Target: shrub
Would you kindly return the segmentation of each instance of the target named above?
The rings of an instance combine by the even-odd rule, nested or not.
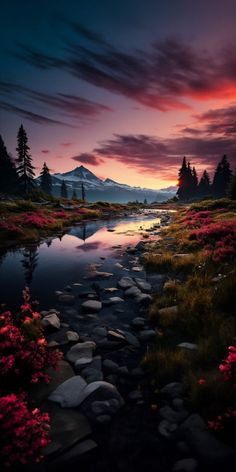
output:
[[[1,438],[0,449],[0,453],[1,463],[7,467],[14,466],[19,464],[25,464],[32,460],[37,462],[42,458],[41,454],[42,448],[46,446],[50,443],[49,436],[49,417],[47,413],[42,413],[37,408],[30,410],[27,404],[26,399],[24,394],[14,395],[16,394],[9,394],[4,396],[0,397],[0,434]]]

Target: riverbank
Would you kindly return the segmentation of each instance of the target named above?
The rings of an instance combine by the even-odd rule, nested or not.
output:
[[[234,435],[236,394],[235,389],[235,362],[236,342],[235,297],[236,267],[235,259],[236,245],[236,211],[235,203],[227,199],[220,201],[208,201],[194,204],[178,213],[169,227],[162,232],[162,239],[146,245],[142,260],[147,270],[165,275],[165,281],[160,291],[155,295],[150,308],[150,319],[156,328],[157,338],[151,349],[144,357],[143,366],[148,375],[154,402],[159,403],[161,389],[170,382],[180,382],[185,407],[192,413],[198,413],[210,430],[214,432],[216,437],[227,444],[236,448]],[[164,432],[172,436],[171,428],[175,422],[174,415],[167,411],[162,413]],[[199,418],[196,422],[196,429],[201,426]]]
[[[123,244],[131,228],[125,230],[113,224],[104,231],[115,254],[104,255],[99,245],[83,276],[63,287],[59,286],[55,292],[53,307],[40,313],[49,349],[53,351],[58,348],[65,354],[58,371],[48,370],[52,378],[48,386],[42,383],[30,391],[31,406],[50,412],[52,443],[44,450],[45,458],[37,470],[43,471],[62,471],[69,466],[78,467],[82,470],[93,471],[141,472],[147,466],[150,472],[156,472],[157,464],[160,472],[170,472],[175,470],[210,471],[232,470],[232,437],[226,429],[210,433],[206,422],[212,419],[204,413],[198,398],[203,398],[202,404],[214,407],[220,398],[221,406],[231,403],[232,386],[217,375],[217,382],[213,384],[209,373],[218,374],[218,363],[227,356],[227,346],[233,343],[234,333],[233,297],[229,282],[234,276],[234,261],[231,249],[233,242],[231,232],[234,227],[235,211],[232,202],[208,203],[208,207],[186,208],[175,216],[165,211],[158,220],[152,219],[147,227],[139,221],[136,227],[140,242]],[[191,395],[188,377],[194,375],[198,396]],[[208,248],[196,231],[204,229],[203,236],[207,230]],[[223,260],[215,261],[219,256],[221,235],[224,243]],[[114,237],[123,239],[121,244],[111,242]]]

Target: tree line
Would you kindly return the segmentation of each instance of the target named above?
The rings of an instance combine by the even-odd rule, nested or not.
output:
[[[30,148],[28,144],[28,136],[22,124],[18,130],[17,139],[17,145],[16,149],[17,153],[17,157],[14,162],[8,151],[0,134],[0,193],[8,195],[21,195],[19,196],[29,197],[37,193],[39,189],[46,195],[51,196],[52,194],[52,178],[49,169],[45,161],[40,174],[40,181],[39,188],[35,180],[35,168],[32,162],[32,157],[30,154]],[[63,198],[68,198],[68,189],[65,181],[63,180],[61,184],[60,195]],[[85,189],[82,182],[81,189],[81,200],[85,202]],[[78,199],[77,194],[75,189],[73,188],[72,199]]]
[[[178,186],[177,195],[180,201],[188,201],[205,198],[222,198],[228,195],[236,199],[236,177],[232,171],[226,155],[223,155],[215,170],[212,182],[206,169],[199,180],[195,167],[191,167],[191,163],[186,161],[186,157],[183,158],[183,162],[178,174]]]

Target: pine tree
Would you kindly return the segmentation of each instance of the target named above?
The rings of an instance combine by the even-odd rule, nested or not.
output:
[[[30,148],[27,144],[28,140],[26,132],[22,124],[19,129],[17,137],[17,141],[18,145],[16,149],[18,154],[17,164],[18,163],[17,169],[18,179],[19,185],[25,195],[27,195],[34,186],[34,176],[35,178],[34,168],[32,164],[32,158],[29,153]]]
[[[63,179],[61,186],[61,197],[64,198],[68,198],[68,195],[67,186],[64,180]]]
[[[232,174],[232,169],[231,171],[230,165],[227,159],[226,155],[224,155],[221,160],[218,164],[214,175],[213,183],[212,188],[214,197],[222,197],[226,196],[227,192],[230,182]]]
[[[7,150],[1,135],[0,136],[0,193],[4,193],[9,194],[14,193],[16,184],[16,180],[17,178],[15,166],[11,159],[11,158]]]
[[[205,169],[200,180],[198,187],[198,196],[202,198],[207,197],[209,197],[211,192],[210,181],[209,175],[207,171]]]
[[[192,172],[192,196],[194,199],[197,195],[198,183],[198,178],[197,173],[195,167],[193,167]]]
[[[52,191],[52,179],[48,168],[45,162],[44,163],[42,170],[40,174],[40,187],[42,191],[46,194],[51,195]]]
[[[85,200],[85,190],[83,182],[81,185],[81,198],[84,203]]]
[[[227,191],[229,198],[230,198],[234,200],[236,200],[236,172],[231,178],[230,183],[228,189],[228,193]]]
[[[75,189],[74,190],[73,188],[72,199],[76,200],[77,198],[77,194]]]
[[[184,155],[182,166],[179,171],[178,186],[179,187],[177,193],[178,198],[183,201],[188,200],[191,196],[191,195],[192,173],[190,164],[189,162],[187,166],[186,160],[186,158]]]

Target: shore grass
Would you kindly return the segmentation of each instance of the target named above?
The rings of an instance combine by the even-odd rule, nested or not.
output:
[[[150,309],[150,317],[154,325],[163,335],[144,357],[143,364],[150,376],[150,383],[156,390],[167,383],[178,380],[184,382],[187,393],[187,401],[192,409],[203,415],[206,420],[222,414],[235,403],[235,392],[229,382],[224,382],[223,377],[219,370],[219,365],[227,356],[228,346],[236,344],[235,290],[236,282],[236,263],[235,259],[236,237],[236,220],[235,203],[227,199],[201,202],[181,209],[170,226],[163,233],[163,239],[157,242],[156,248],[146,246],[143,260],[147,270],[165,273],[169,278],[163,289],[156,294]],[[179,342],[189,342],[197,344],[197,350],[190,351],[176,347]]]

